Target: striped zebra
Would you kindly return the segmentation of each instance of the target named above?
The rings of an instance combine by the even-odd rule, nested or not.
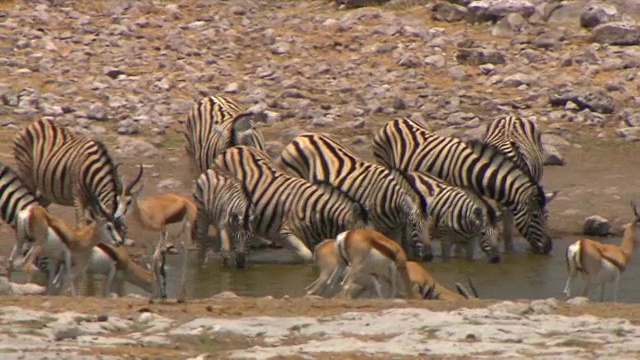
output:
[[[107,220],[113,223],[120,234],[120,238],[125,239],[126,229],[123,220],[128,209],[126,205],[132,196],[124,190],[132,188],[134,184],[124,187],[118,174],[117,169],[104,144],[99,141],[73,135],[70,131],[48,119],[40,119],[31,124],[17,134],[14,140],[14,154],[17,164],[16,171],[28,189],[33,193],[39,192],[46,201],[44,205],[51,203],[69,206],[76,206],[76,222],[84,221],[87,209],[91,219],[107,216]]]
[[[254,126],[254,113],[244,112],[239,104],[231,98],[223,96],[210,96],[202,99],[190,109],[185,126],[184,134],[186,141],[185,148],[188,156],[194,161],[198,174],[206,171],[214,161],[216,155],[230,147],[238,145],[244,145],[264,149],[264,139]]]
[[[27,215],[31,206],[40,205],[36,197],[26,186],[15,170],[0,162],[0,216],[2,220],[11,226],[16,233],[16,241],[6,265],[7,277],[10,281],[16,260],[19,256],[23,256],[33,240],[29,227],[31,222]],[[39,268],[49,263],[49,258],[43,257],[36,262],[34,266]],[[50,285],[50,290],[54,277],[55,270],[53,266],[49,268]],[[113,239],[117,238],[116,234],[112,234]],[[55,249],[55,245],[51,245],[51,249]],[[25,250],[25,245],[28,245]]]
[[[535,181],[540,182],[542,178],[543,173],[544,153],[541,138],[541,133],[534,122],[530,120],[515,116],[500,116],[493,120],[487,127],[482,139],[485,143],[493,145],[506,155],[506,156],[528,172]]]
[[[255,212],[254,230],[256,235],[279,242],[295,251],[305,261],[312,262],[312,250],[315,245],[328,238],[333,238],[345,230],[364,226],[366,222],[366,211],[357,203],[353,202],[338,191],[314,185],[302,179],[290,176],[279,170],[272,160],[264,151],[244,146],[237,146],[226,150],[216,158],[216,164],[239,180],[245,191],[250,196]]]
[[[421,210],[416,199],[399,184],[389,170],[382,166],[359,159],[342,145],[328,136],[314,133],[307,133],[295,137],[283,150],[278,160],[281,167],[302,178],[315,184],[333,187],[364,207],[369,214],[370,226],[402,244],[408,254],[420,252],[421,245],[427,243],[423,239],[420,224],[426,224],[426,216]],[[425,258],[431,261],[432,253],[427,246]]]
[[[536,182],[540,183],[543,175],[544,153],[541,138],[541,133],[534,122],[530,120],[515,116],[500,116],[493,120],[488,126],[483,136],[482,140],[486,143],[496,147],[510,159],[524,170],[527,171]],[[504,226],[503,227],[503,239],[506,251],[512,251],[512,237],[511,230],[513,226],[513,215],[508,211],[503,211]],[[554,192],[545,194],[548,203],[556,196],[558,192]]]
[[[210,225],[214,225],[220,235],[221,250],[225,264],[228,259],[229,251],[233,248],[236,254],[235,261],[238,268],[244,268],[248,246],[247,242],[251,240],[253,232],[251,224],[254,216],[254,212],[249,195],[245,193],[241,184],[232,176],[214,164],[212,168],[202,173],[196,181],[196,186],[193,196],[198,207],[198,215],[196,227],[198,231],[197,238],[199,242],[198,262],[201,266],[204,262],[208,244],[207,231]]]
[[[442,137],[429,132],[409,119],[397,119],[386,124],[374,137],[374,156],[385,166],[402,171],[418,171],[428,173],[456,186],[467,188],[481,195],[494,200],[509,208],[515,216],[515,226],[532,247],[534,252],[548,254],[552,249],[552,240],[547,226],[546,211],[546,198],[543,189],[530,175],[493,146],[475,140],[466,142],[456,138]]]
[[[450,185],[435,177],[424,173],[411,171],[404,173],[394,170],[393,174],[402,179],[400,182],[404,184],[419,197],[421,208],[425,209],[429,217],[429,233],[432,241],[436,239],[441,240],[441,252],[443,258],[448,259],[453,243],[465,245],[467,258],[472,261],[477,243],[486,255],[491,263],[498,263],[501,259],[498,243],[498,218],[495,210],[484,198],[464,189]]]

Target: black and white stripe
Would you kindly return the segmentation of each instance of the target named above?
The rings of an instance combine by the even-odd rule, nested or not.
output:
[[[429,132],[409,119],[398,119],[388,123],[374,136],[374,155],[384,165],[404,172],[415,171],[429,173],[453,185],[467,188],[481,195],[494,200],[509,208],[514,215],[516,227],[530,244],[536,253],[548,254],[552,248],[552,240],[547,226],[546,213],[546,200],[544,191],[530,175],[493,146],[477,141],[465,142],[459,139],[443,137]]]
[[[247,194],[249,194],[255,211],[254,232],[259,236],[282,243],[294,250],[306,261],[312,261],[312,249],[319,243],[328,238],[333,238],[339,233],[349,229],[363,226],[366,222],[366,212],[359,204],[352,201],[337,190],[319,187],[299,178],[290,176],[279,170],[266,153],[260,150],[243,146],[236,146],[225,151],[217,157],[216,164],[239,180]]]
[[[196,181],[196,185],[193,197],[198,207],[198,216],[196,228],[198,232],[199,250],[198,255],[199,263],[203,263],[208,245],[207,231],[210,225],[216,226],[221,242],[221,249],[226,260],[229,251],[234,250],[236,254],[236,267],[244,267],[248,243],[251,239],[253,232],[251,223],[253,219],[254,213],[250,198],[236,178],[235,178],[214,164],[212,168],[202,173]]]
[[[14,153],[17,164],[16,171],[29,191],[40,194],[49,202],[69,206],[76,206],[76,211],[82,212],[82,216],[77,216],[77,221],[84,217],[84,211],[88,210],[90,218],[105,217],[115,225],[121,239],[125,239],[126,229],[123,220],[125,213],[117,214],[119,196],[123,191],[117,169],[104,144],[96,140],[75,136],[65,128],[48,119],[42,119],[36,121],[18,133],[14,140]]]
[[[532,120],[514,116],[502,116],[495,119],[488,125],[483,137],[483,141],[488,144],[495,146],[510,159],[530,173],[531,177],[538,182],[542,180],[543,171],[544,155],[541,138],[541,134],[536,125]]]
[[[443,258],[448,258],[452,243],[465,245],[468,260],[473,259],[476,245],[477,243],[492,263],[498,263],[501,258],[498,246],[498,218],[495,210],[486,200],[470,191],[454,186],[449,185],[441,180],[428,174],[417,172],[410,172],[404,173],[394,170],[394,174],[398,177],[419,197],[422,209],[429,214],[429,232],[431,240],[438,239],[442,242],[441,249]]]
[[[261,134],[255,129],[254,114],[243,111],[240,105],[231,98],[224,96],[210,96],[202,99],[191,108],[185,125],[186,151],[188,156],[194,160],[198,173],[206,171],[213,163],[216,155],[233,146],[242,145],[264,149],[264,140]]]
[[[417,224],[426,223],[426,217],[418,205],[418,200],[405,190],[396,180],[390,171],[382,166],[359,159],[342,145],[328,136],[314,133],[307,133],[296,137],[284,148],[279,159],[281,166],[294,174],[315,184],[333,187],[360,204],[367,209],[371,226],[403,245],[406,252],[414,245],[422,242],[422,234]]]

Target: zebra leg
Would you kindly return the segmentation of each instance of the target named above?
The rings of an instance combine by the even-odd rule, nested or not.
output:
[[[313,255],[311,251],[304,242],[300,238],[296,236],[289,230],[285,227],[281,230],[280,237],[283,245],[294,251],[304,262],[313,262]]]
[[[199,268],[205,265],[207,249],[210,243],[208,235],[208,231],[210,225],[206,215],[202,214],[202,212],[198,212],[196,223],[196,230],[197,234],[195,239],[197,243],[198,247],[197,256],[197,264]]]
[[[226,266],[229,264],[229,260],[231,251],[230,236],[228,227],[224,226],[225,227],[221,227],[219,233],[221,241],[221,247],[220,251],[222,256],[223,265]]]
[[[477,242],[473,239],[471,240],[469,240],[466,244],[466,256],[467,260],[472,261],[474,260],[475,253],[475,249],[477,245]]]
[[[502,218],[503,216],[503,228],[502,230],[503,234],[504,250],[508,253],[513,252],[513,240],[512,236],[513,224],[513,215],[509,208],[503,207]]]

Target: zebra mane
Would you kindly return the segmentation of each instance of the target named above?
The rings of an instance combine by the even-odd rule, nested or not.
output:
[[[488,218],[489,223],[493,225],[497,225],[499,220],[497,213],[496,208],[490,204],[485,197],[478,194],[472,191],[465,189],[461,189],[471,198],[477,203],[486,209],[486,214]]]
[[[484,154],[489,154],[493,158],[503,162],[511,163],[514,167],[522,172],[536,188],[537,195],[536,196],[537,203],[541,209],[544,209],[546,205],[546,197],[543,189],[533,177],[530,172],[525,170],[520,166],[510,159],[494,145],[486,143],[477,139],[470,139],[463,142],[474,152],[479,155]]]

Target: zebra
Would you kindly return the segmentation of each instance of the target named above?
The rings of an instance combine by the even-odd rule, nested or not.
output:
[[[426,224],[426,216],[418,205],[418,199],[411,193],[406,192],[389,170],[379,165],[359,159],[342,145],[329,136],[315,133],[306,133],[296,137],[285,147],[277,161],[280,166],[297,176],[319,185],[325,185],[335,188],[367,209],[372,227],[402,244],[408,254],[412,244],[415,253],[420,253],[422,245],[429,244],[423,240],[420,224]],[[432,260],[432,253],[428,245],[424,256],[427,261]],[[405,239],[410,238],[409,244]]]
[[[491,263],[498,263],[502,259],[498,247],[498,218],[495,210],[484,198],[464,189],[450,185],[435,177],[424,173],[411,171],[404,173],[393,169],[393,174],[401,179],[400,183],[405,185],[419,197],[420,205],[429,216],[429,234],[432,240],[441,239],[441,253],[443,258],[448,259],[453,243],[466,245],[467,259],[472,260],[474,256],[475,244],[479,244]]]
[[[488,125],[482,138],[485,143],[495,146],[510,159],[520,166],[523,170],[527,171],[536,182],[540,183],[543,175],[544,153],[541,138],[541,134],[536,125],[532,120],[514,116],[499,116]],[[513,226],[513,218],[509,211],[503,211],[504,226],[503,227],[503,240],[506,251],[512,251],[512,237],[511,230]],[[548,203],[558,194],[558,191],[545,194]]]
[[[388,123],[374,136],[373,147],[374,156],[385,166],[402,171],[417,171],[429,173],[453,185],[467,188],[481,195],[494,200],[509,208],[514,215],[516,228],[527,240],[535,253],[548,254],[552,249],[552,240],[547,226],[546,209],[547,200],[543,189],[530,175],[493,146],[477,140],[463,141],[456,138],[442,137],[427,131],[419,125],[408,119],[397,119]]]
[[[105,145],[99,141],[82,137],[78,137],[62,126],[49,119],[39,119],[17,133],[13,143],[14,156],[17,164],[16,171],[29,191],[40,194],[43,206],[47,206],[51,203],[68,206],[76,206],[76,222],[84,221],[87,209],[91,220],[106,216],[108,221],[112,222],[119,234],[121,239],[125,239],[126,229],[124,221],[132,195],[127,191],[133,187],[134,183],[124,187],[118,173],[119,164],[115,165]]]
[[[202,99],[192,107],[188,115],[183,134],[186,140],[185,150],[189,158],[193,159],[198,174],[206,171],[212,164],[216,155],[228,148],[237,145],[244,145],[264,149],[264,140],[261,134],[255,129],[254,120],[255,114],[248,112],[243,112],[242,107],[234,100],[225,96],[210,96]]]
[[[204,262],[208,243],[207,238],[207,231],[211,223],[217,228],[222,244],[223,259],[226,263],[229,251],[232,246],[236,253],[235,261],[238,268],[244,268],[246,258],[247,242],[251,240],[253,232],[251,225],[254,217],[254,211],[249,195],[245,193],[241,184],[232,176],[214,164],[212,168],[202,173],[196,181],[196,186],[193,196],[198,208],[198,214],[196,226],[198,233],[197,238],[199,242],[198,257],[198,262],[201,266]],[[231,235],[235,241],[230,243]]]
[[[544,154],[541,138],[541,134],[536,125],[532,120],[514,116],[500,116],[495,119],[488,125],[482,138],[484,142],[495,146],[509,158],[530,174],[535,181],[540,182],[543,174]]]
[[[226,150],[216,158],[216,164],[236,178],[250,197],[255,213],[254,230],[257,236],[277,241],[293,250],[306,262],[312,261],[312,249],[315,245],[328,238],[333,238],[345,230],[365,226],[367,221],[367,214],[365,209],[336,190],[321,187],[310,183],[302,179],[291,176],[278,169],[271,158],[262,150],[244,146],[236,146]]]
[[[12,227],[16,233],[16,242],[13,247],[11,254],[7,262],[7,277],[10,281],[17,256],[24,256],[25,251],[24,247],[33,241],[28,227],[30,222],[28,209],[32,206],[40,205],[37,195],[30,191],[26,185],[14,169],[0,162],[0,216],[2,220]],[[38,260],[34,266],[40,267],[45,263],[49,264],[49,259],[44,257]],[[49,270],[50,283],[49,288],[50,290],[54,277],[55,270],[52,265]],[[112,239],[117,239],[117,233],[114,229],[111,235]]]

